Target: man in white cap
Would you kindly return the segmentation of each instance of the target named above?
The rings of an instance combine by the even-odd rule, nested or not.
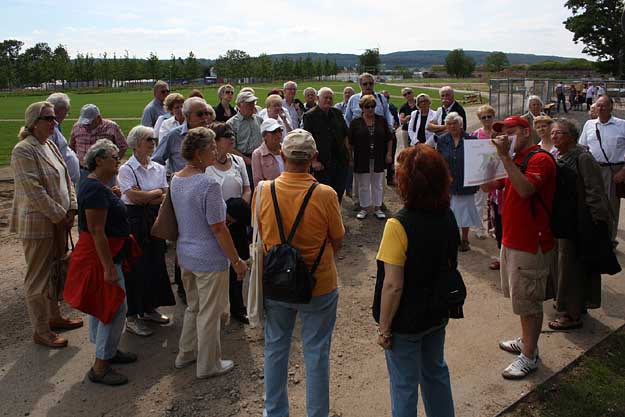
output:
[[[167,112],[163,105],[165,99],[170,91],[168,85],[165,81],[158,80],[153,87],[153,94],[154,98],[148,103],[144,109],[141,121],[142,126],[154,127],[159,117],[160,116],[166,114]]]
[[[255,184],[264,180],[272,180],[278,177],[284,170],[284,162],[281,155],[282,129],[281,125],[276,119],[268,118],[262,123],[260,128],[264,143],[254,151],[252,155],[252,167],[253,179]]]
[[[245,162],[251,186],[253,187],[252,162],[251,158],[253,153],[263,142],[260,129],[263,119],[255,113],[257,98],[254,94],[249,91],[242,91],[238,94],[236,102],[238,113],[226,122],[231,126],[236,138],[233,152],[243,158]]]
[[[107,119],[103,119],[98,108],[95,104],[86,104],[81,109],[79,118],[72,128],[70,142],[70,146],[75,152],[78,158],[81,168],[81,180],[89,174],[84,164],[84,157],[88,149],[99,139],[108,139],[116,145],[119,149],[118,157],[123,158],[128,147],[124,136],[120,128],[114,121]]]
[[[312,134],[302,129],[295,129],[289,133],[283,141],[281,153],[285,164],[285,171],[274,181],[276,201],[286,233],[289,233],[307,193],[315,185],[290,245],[299,250],[306,264],[310,267],[318,260],[318,267],[312,271],[315,279],[311,300],[306,304],[294,304],[274,300],[269,297],[265,298],[265,344],[264,351],[265,415],[269,417],[289,415],[287,387],[289,350],[296,317],[300,314],[303,350],[306,369],[307,401],[307,416],[329,416],[329,359],[332,335],[335,323],[338,298],[336,265],[334,261],[335,253],[341,248],[345,231],[336,193],[330,186],[318,184],[313,176],[308,173],[317,155],[317,149]],[[276,217],[270,182],[263,182],[258,222],[263,243],[267,249],[282,243],[276,224]],[[253,205],[251,213],[256,213]]]

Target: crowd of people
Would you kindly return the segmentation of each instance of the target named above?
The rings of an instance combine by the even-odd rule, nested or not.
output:
[[[493,234],[502,252],[488,266],[500,272],[503,295],[511,298],[512,312],[520,317],[521,335],[498,344],[501,349],[518,355],[501,375],[508,379],[522,379],[539,366],[538,341],[543,322],[543,301],[554,298],[559,317],[547,324],[556,331],[581,328],[587,309],[601,306],[601,274],[615,270],[605,266],[614,254],[622,185],[625,181],[625,120],[612,116],[613,100],[603,93],[592,103],[595,113],[580,132],[572,121],[545,116],[539,96],[528,97],[528,113],[495,121],[495,111],[489,104],[478,107],[479,129],[467,133],[467,114],[449,86],[440,89],[441,106],[434,111],[430,95],[403,88],[404,104],[398,109],[391,105],[389,92],[375,92],[375,76],[364,72],[359,78],[360,93],[347,86],[338,104],[330,87],[304,89],[304,103],[296,98],[298,85],[292,81],[270,91],[261,109],[255,90],[245,86],[236,95],[233,85],[221,85],[215,108],[196,89],[186,98],[158,80],[139,124],[125,136],[115,122],[103,118],[96,104],[84,105],[67,141],[61,126],[70,108],[70,97],[60,92],[29,106],[11,160],[16,179],[11,229],[22,240],[26,262],[25,295],[35,343],[53,348],[64,348],[69,342],[55,331],[81,328],[83,320],[60,316],[59,297],[50,298],[50,267],[65,251],[77,215],[79,238],[69,263],[64,293],[67,303],[89,315],[89,338],[95,346],[95,360],[87,375],[94,384],[121,385],[129,379],[110,365],[135,362],[138,355],[118,349],[123,329],[137,336],[150,337],[157,325],[171,321],[158,308],[176,304],[166,261],[167,242],[151,233],[165,207],[171,208],[176,231],[174,276],[180,301],[186,304],[175,369],[195,365],[198,379],[226,374],[235,364],[221,355],[220,329],[230,316],[244,325],[250,324],[242,284],[248,270],[252,225],[256,224],[264,253],[286,242],[296,248],[315,279],[308,304],[269,298],[264,299],[265,415],[288,416],[287,378],[289,350],[296,317],[301,316],[308,417],[329,415],[329,358],[338,302],[336,254],[341,248],[345,234],[341,206],[345,194],[352,200],[356,219],[386,219],[385,183],[395,187],[404,207],[386,222],[377,258],[379,286],[377,342],[385,351],[391,383],[392,416],[416,416],[419,385],[428,416],[454,416],[449,371],[444,359],[445,327],[452,314],[439,293],[457,273],[458,252],[470,251],[469,232],[472,227],[478,240]],[[479,186],[464,186],[465,141],[492,140],[508,178]],[[552,224],[561,193],[557,189],[566,170],[573,174],[575,223],[566,234]],[[398,138],[405,149],[395,157]],[[133,154],[121,164],[129,148]]]

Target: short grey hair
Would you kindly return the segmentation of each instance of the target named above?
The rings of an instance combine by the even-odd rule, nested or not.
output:
[[[155,94],[157,90],[162,87],[169,87],[167,82],[166,82],[162,80],[157,80],[153,87],[153,91]]]
[[[103,158],[109,151],[115,154],[119,153],[119,148],[112,142],[108,139],[99,139],[88,149],[84,157],[84,162],[89,172],[93,172],[96,168],[97,165],[96,160],[97,157]]]
[[[202,127],[199,127],[190,129],[185,137],[182,141],[181,146],[181,156],[187,161],[192,161],[197,151],[201,151],[211,144],[214,144],[216,135],[214,131],[208,128]]]
[[[462,117],[456,112],[450,112],[445,118],[444,122],[446,123],[444,124],[453,123],[459,123],[461,127],[462,126],[464,121]]]
[[[579,139],[580,135],[579,130],[575,124],[575,123],[568,119],[564,118],[557,118],[553,119],[553,125],[557,124],[562,126],[566,128],[569,132],[569,136],[574,139],[575,142],[577,143]]]
[[[55,108],[60,108],[69,109],[70,107],[70,99],[68,95],[64,93],[60,92],[55,92],[50,95],[47,99],[47,101],[53,104]]]
[[[287,89],[290,86],[294,86],[296,90],[298,87],[297,83],[294,81],[288,81],[283,84],[283,89]]]
[[[441,95],[446,92],[450,92],[452,95],[452,96],[454,95],[454,91],[452,87],[450,86],[444,86],[439,89],[439,95]]]
[[[188,118],[191,114],[191,109],[194,105],[199,104],[203,104],[203,105],[208,107],[208,105],[206,101],[202,98],[198,97],[192,97],[187,99],[186,99],[183,104],[182,111],[185,117]],[[214,109],[213,112],[214,114]]]
[[[343,89],[343,93],[346,93],[347,91],[351,91],[353,95],[354,93],[355,95],[355,90],[351,86],[347,86]]]
[[[328,87],[321,87],[317,93],[318,96],[320,96],[324,93],[330,93],[333,97],[334,95],[334,93],[332,89]]]
[[[311,87],[306,87],[308,88],[304,89],[303,94],[305,97],[308,93],[313,92],[316,96],[317,94],[317,92],[315,88]]]
[[[544,104],[542,100],[539,96],[535,95],[530,95],[527,99],[527,107],[529,108],[530,103],[535,100],[539,102],[541,106],[544,106]]]
[[[145,126],[139,125],[132,128],[128,134],[126,141],[128,145],[131,149],[135,149],[140,145],[140,140],[149,137],[155,137],[154,128]]]
[[[419,93],[421,94],[417,95],[416,100],[417,104],[421,101],[425,99],[431,106],[432,102],[432,99],[428,94],[424,93]]]
[[[368,78],[372,80],[375,84],[375,79],[373,75],[367,72],[363,72],[365,73],[360,74],[358,78],[358,82],[360,85],[363,79]]]

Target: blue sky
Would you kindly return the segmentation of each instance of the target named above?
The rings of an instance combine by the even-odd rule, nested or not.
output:
[[[172,54],[185,57],[191,51],[201,58],[215,58],[229,49],[241,49],[253,55],[261,53],[313,52],[360,53],[367,48],[378,47],[382,53],[406,50],[455,49],[515,52],[580,57],[583,45],[572,42],[572,34],[565,29],[562,23],[571,13],[560,0],[490,0],[472,1],[448,0],[402,1],[366,0],[355,1],[325,0],[237,0],[205,1],[178,0],[36,1],[3,0],[0,39],[20,39],[27,47],[39,42],[47,42],[53,47],[64,44],[72,57],[78,52],[98,55],[103,53],[123,55],[127,49],[131,56],[146,57],[151,51],[166,59]]]

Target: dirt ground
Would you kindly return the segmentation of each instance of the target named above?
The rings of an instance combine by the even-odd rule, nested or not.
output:
[[[162,416],[167,417],[198,416],[233,417],[261,416],[263,400],[263,331],[232,323],[222,330],[223,357],[234,360],[236,366],[230,374],[207,380],[196,380],[193,367],[177,371],[173,366],[184,313],[183,304],[161,310],[172,317],[172,323],[155,329],[155,334],[147,339],[124,333],[120,348],[138,353],[139,361],[122,369],[132,380],[127,386],[112,388],[91,384],[85,376],[93,359],[94,348],[88,343],[87,327],[64,334],[69,340],[69,347],[59,350],[51,350],[33,344],[23,298],[22,280],[24,265],[21,243],[5,232],[0,234],[3,261],[0,265],[0,416]],[[460,254],[459,262],[469,293],[465,309],[465,319],[451,321],[447,331],[446,356],[450,369],[456,412],[459,417],[479,417],[496,415],[541,382],[560,370],[623,323],[625,315],[625,285],[622,274],[603,279],[603,308],[590,311],[582,331],[555,334],[545,326],[540,342],[542,365],[539,371],[523,381],[513,382],[502,380],[500,373],[514,357],[497,349],[497,341],[518,336],[519,328],[518,319],[512,315],[509,301],[501,296],[498,272],[487,269],[490,259],[498,253],[494,239],[478,240],[471,233],[472,251]],[[371,305],[375,280],[375,256],[384,224],[372,217],[360,222],[354,218],[351,201],[347,197],[343,204],[343,216],[348,230],[344,248],[337,256],[340,300],[331,353],[331,416],[349,417],[390,416],[389,382],[383,352],[375,343],[375,324],[371,316]],[[291,353],[288,387],[292,417],[305,416],[305,377],[299,331],[296,327]],[[385,200],[391,212],[398,210],[401,204],[392,189],[386,190]],[[555,315],[550,302],[545,302],[546,318]],[[625,254],[619,250],[620,263],[625,265]],[[618,239],[625,237],[622,223]]]

